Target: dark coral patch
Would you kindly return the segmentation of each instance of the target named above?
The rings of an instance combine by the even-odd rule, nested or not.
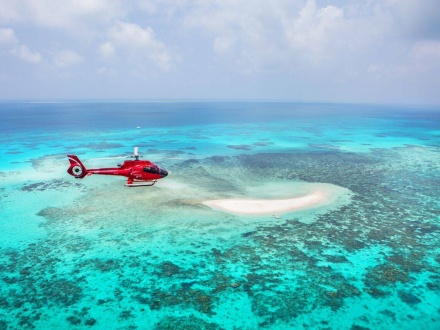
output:
[[[170,277],[179,274],[181,270],[181,268],[173,263],[169,261],[166,261],[159,265],[160,273],[163,276]]]
[[[88,326],[93,326],[97,323],[96,319],[92,318],[89,318],[85,320],[85,325]]]
[[[255,146],[264,147],[274,145],[274,143],[269,141],[262,141],[260,142],[256,142],[252,144]]]
[[[409,277],[408,273],[392,265],[388,264],[383,264],[375,267],[369,270],[366,276],[365,282],[367,285],[372,284],[373,287],[379,285],[385,286],[399,282],[409,282]]]
[[[421,301],[421,299],[411,292],[401,290],[397,292],[401,300],[409,305],[415,305],[420,303]]]
[[[21,190],[23,191],[30,192],[36,191],[57,190],[61,190],[65,188],[72,188],[70,187],[82,188],[81,184],[72,180],[72,181],[65,180],[61,179],[55,179],[47,181],[34,183],[30,184],[26,184],[22,186]]]
[[[253,149],[252,146],[243,144],[239,145],[229,145],[226,147],[237,150],[248,151]]]
[[[70,316],[65,319],[72,325],[77,325],[81,324],[81,319],[75,316]]]
[[[333,255],[330,255],[326,256],[327,261],[333,263],[349,263],[348,259],[344,256]]]

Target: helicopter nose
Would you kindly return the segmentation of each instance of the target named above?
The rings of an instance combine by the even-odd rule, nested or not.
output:
[[[162,178],[166,177],[168,175],[168,171],[162,168],[160,168],[160,174]]]

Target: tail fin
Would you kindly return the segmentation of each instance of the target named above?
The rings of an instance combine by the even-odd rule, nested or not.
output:
[[[82,178],[86,176],[87,175],[87,171],[85,167],[76,155],[67,155],[68,158],[70,163],[70,166],[67,171],[68,173],[76,178]]]

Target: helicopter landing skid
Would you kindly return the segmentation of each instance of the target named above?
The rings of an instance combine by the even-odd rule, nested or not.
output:
[[[126,183],[125,186],[130,187],[141,187],[152,186],[158,181],[156,180],[152,180],[154,181],[145,182],[139,181],[137,182],[135,181],[131,183]]]

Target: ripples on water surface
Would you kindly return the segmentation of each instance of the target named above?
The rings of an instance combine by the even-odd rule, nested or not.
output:
[[[440,109],[351,105],[274,103],[1,103],[0,108],[0,183],[0,329],[47,328],[194,329],[438,329],[440,325]],[[329,209],[312,209],[280,217],[242,217],[214,211],[200,203],[208,199],[242,197],[263,187],[276,187],[285,195],[287,187],[298,182],[322,182],[340,186],[351,190],[350,203],[337,201]],[[125,189],[123,178],[94,176],[78,181],[67,174],[67,153],[75,153],[89,166],[114,166],[118,160],[104,158],[129,154],[138,145],[143,156],[169,169],[170,175],[151,188]],[[264,194],[273,198],[278,190],[267,190]]]

